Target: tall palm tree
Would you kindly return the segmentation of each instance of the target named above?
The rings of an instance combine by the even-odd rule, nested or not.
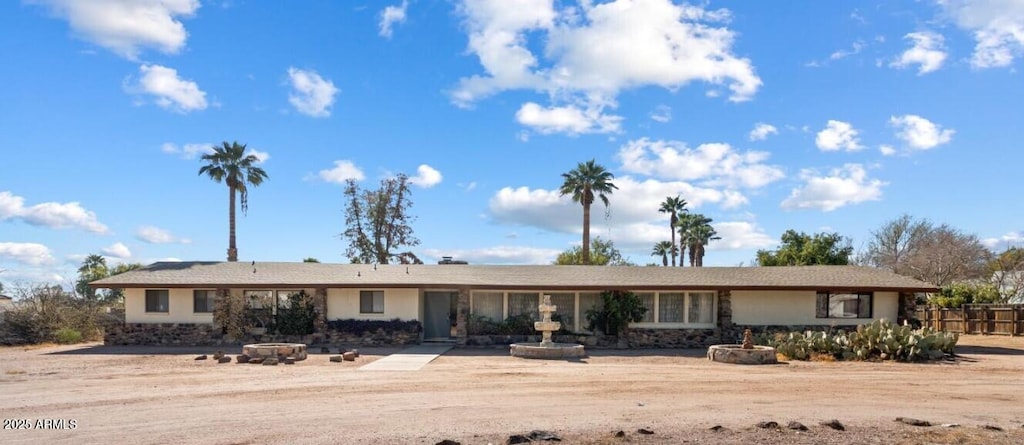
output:
[[[655,256],[660,256],[663,262],[663,266],[669,266],[668,257],[671,251],[674,260],[675,251],[676,251],[675,247],[674,242],[668,241],[662,241],[655,244],[650,255]]]
[[[212,153],[204,154],[201,159],[209,163],[200,168],[198,174],[205,174],[218,183],[225,182],[229,190],[229,246],[227,252],[227,260],[232,262],[238,259],[236,243],[236,223],[235,210],[236,194],[240,195],[242,212],[246,214],[247,208],[248,185],[259,186],[268,176],[264,170],[256,166],[260,161],[254,154],[245,154],[246,145],[235,142],[230,144],[226,141],[220,146],[214,146]]]
[[[703,267],[703,258],[705,254],[705,246],[712,241],[721,239],[717,234],[716,230],[710,225],[711,218],[704,218],[702,214],[699,224],[691,229],[692,244],[691,247],[691,257],[695,258],[695,267]]]
[[[562,196],[571,194],[574,202],[580,203],[583,207],[583,223],[582,248],[583,264],[590,265],[590,209],[596,194],[606,206],[610,205],[607,195],[618,189],[611,181],[615,176],[593,160],[583,163],[579,163],[576,168],[562,175],[564,181],[560,188],[560,192]]]
[[[686,209],[687,202],[678,196],[672,197],[666,197],[665,201],[660,204],[659,212],[664,213],[668,213],[670,216],[670,224],[671,242],[674,247],[675,245],[675,240],[676,228],[678,221],[678,215],[689,210]],[[673,247],[671,254],[671,263],[674,268],[676,265],[676,258],[677,250]],[[680,257],[680,263],[682,260]]]
[[[677,231],[679,235],[679,267],[684,266],[687,249],[693,246],[693,229],[699,214],[680,214],[676,224]],[[694,266],[695,258],[691,248],[689,253],[690,263],[690,267]]]

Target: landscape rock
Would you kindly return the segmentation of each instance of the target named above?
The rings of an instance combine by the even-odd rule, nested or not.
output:
[[[778,423],[774,421],[763,421],[756,424],[757,428],[767,429],[771,429],[780,427]]]
[[[561,441],[561,437],[553,433],[547,431],[541,430],[533,430],[526,436],[530,439],[534,441],[540,440],[547,441]]]
[[[194,360],[207,360],[207,355],[203,354],[203,355],[196,356]]]
[[[226,355],[225,354],[224,351],[222,351],[218,350],[214,355],[213,353],[213,359],[218,360],[219,360]]]
[[[265,358],[267,359],[263,360],[262,365],[267,366],[275,366],[279,363],[278,359],[274,358]]]
[[[340,355],[332,355],[331,357],[331,361],[335,363],[341,363],[342,358],[341,357]]]
[[[227,356],[222,356],[217,359],[218,364],[229,363],[232,361],[231,357]]]
[[[791,421],[787,423],[787,428],[791,430],[806,431],[808,431],[808,427],[801,423],[796,421]]]
[[[655,434],[654,431],[646,428],[639,428],[637,431],[637,433],[644,435],[651,435]]]
[[[342,357],[344,361],[354,361],[357,356],[354,352],[350,351],[342,354],[341,358]]]
[[[820,425],[825,426],[838,431],[846,431],[845,426],[839,421],[835,419],[826,422],[822,422]]]
[[[530,443],[531,439],[523,435],[510,435],[506,443],[509,445],[520,444]]]
[[[259,364],[263,363],[265,359],[261,357],[252,357],[248,359],[247,363],[252,364]]]
[[[1001,427],[996,425],[986,424],[981,426],[981,428],[988,430],[1001,432],[1005,430]]]
[[[246,355],[237,355],[236,358],[237,363],[248,363],[250,359],[250,357]]]
[[[960,424],[954,423],[945,423],[947,424],[942,424],[939,426],[946,428],[956,428],[960,427]]]
[[[358,349],[352,349],[352,350],[348,352],[350,352],[354,354],[354,356],[358,358],[360,355],[360,353]]]
[[[933,426],[930,422],[918,419],[913,418],[901,417],[897,417],[894,421],[914,426],[926,427]]]
[[[284,363],[282,364],[289,365],[293,365],[295,364],[295,360],[292,358],[286,358],[280,362]]]
[[[721,425],[715,425],[709,428],[709,430],[713,432],[720,432],[726,430],[726,428]]]
[[[444,440],[438,442],[434,445],[461,445],[461,443],[453,440],[448,439],[444,439]]]
[[[622,438],[626,436],[626,434],[624,431],[620,430],[613,435],[618,438]]]

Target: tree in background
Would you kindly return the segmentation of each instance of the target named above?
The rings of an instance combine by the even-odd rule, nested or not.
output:
[[[110,276],[113,276],[133,270],[139,269],[143,267],[143,265],[139,263],[120,263],[110,269]],[[109,290],[105,299],[105,302],[110,303],[122,303],[124,300],[124,290],[119,288],[114,288]]]
[[[75,285],[75,290],[78,295],[87,300],[93,301],[106,296],[101,294],[97,294],[97,291],[89,286],[89,282],[108,277],[110,274],[104,257],[97,254],[89,254],[83,261],[78,269],[78,278]]]
[[[689,251],[689,261],[691,267],[702,267],[705,253],[705,246],[712,241],[721,239],[711,224],[713,220],[701,214],[683,214],[678,217],[677,227],[680,237],[681,255],[688,247]],[[682,265],[682,258],[679,263]]]
[[[597,165],[593,159],[584,163],[579,163],[577,168],[562,174],[564,183],[560,186],[560,195],[572,195],[572,200],[581,204],[583,208],[582,264],[588,265],[592,264],[591,259],[590,232],[590,211],[596,194],[607,208],[609,202],[607,195],[617,188],[611,181],[615,176],[606,170],[602,165]]]
[[[256,166],[260,161],[254,154],[245,155],[246,145],[235,142],[229,145],[226,141],[220,146],[213,146],[213,153],[203,154],[201,159],[208,163],[199,169],[198,175],[205,174],[217,183],[226,182],[229,192],[229,246],[227,252],[227,261],[238,261],[238,254],[236,244],[236,221],[235,210],[236,194],[240,195],[242,214],[247,212],[248,185],[258,186],[269,177],[264,170]]]
[[[675,244],[671,241],[662,241],[655,244],[652,250],[651,255],[656,257],[660,256],[662,260],[662,265],[666,267],[669,265],[668,257],[671,251],[673,259],[673,265],[674,267],[675,251]]]
[[[896,273],[908,276],[937,285],[941,287],[959,281],[967,280],[990,279],[993,271],[989,265],[991,254],[980,241],[976,235],[966,233],[946,224],[936,225],[926,219],[918,219],[905,214],[884,224],[877,230],[871,232],[872,237],[865,255],[868,264],[888,269]]]
[[[1010,247],[1003,252],[994,256],[988,263],[987,267],[993,284],[1000,293],[1000,303],[1010,303],[1015,302],[1024,303],[1024,248]]]
[[[812,236],[790,229],[781,236],[781,243],[777,250],[757,250],[757,263],[762,266],[790,266],[813,265],[849,265],[853,250],[852,244],[849,238],[843,237],[837,233],[818,233]]]
[[[899,217],[884,224],[877,230],[872,230],[866,258],[867,262],[876,267],[886,268],[897,274],[905,272],[909,258],[916,253],[922,241],[932,229],[932,223],[927,220],[919,220],[907,214],[903,214]]]
[[[676,267],[676,257],[679,252],[675,247],[676,243],[676,230],[679,220],[679,215],[688,211],[686,208],[687,202],[678,196],[672,197],[667,197],[660,205],[659,212],[664,213],[668,213],[670,217],[670,226],[671,242],[673,246],[671,250],[671,266]],[[680,267],[682,264],[682,258],[680,258]]]
[[[302,261],[306,263],[320,263],[320,262],[317,258],[311,257],[306,257],[308,258],[304,258]]]
[[[996,286],[990,283],[980,283],[956,282],[942,287],[939,293],[933,295],[929,298],[928,303],[945,308],[958,308],[966,304],[979,304],[1002,303],[999,291]]]
[[[402,264],[419,264],[423,263],[411,252],[394,252],[400,248],[416,246],[420,242],[414,235],[410,225],[416,218],[408,213],[413,203],[410,198],[411,192],[407,176],[402,173],[394,177],[383,179],[378,190],[361,190],[354,180],[347,180],[344,195],[347,202],[345,213],[346,230],[341,235],[350,242],[345,254],[352,263],[372,263],[387,264],[393,261]]]
[[[595,237],[592,244],[592,249],[590,261],[589,265],[630,266],[635,265],[624,258],[611,240],[606,241],[599,237]],[[556,265],[584,265],[583,252],[580,246],[574,246],[559,254],[553,264]]]

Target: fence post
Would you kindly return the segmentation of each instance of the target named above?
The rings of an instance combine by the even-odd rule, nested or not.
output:
[[[1019,313],[1024,309],[1024,307],[1013,307],[1012,311],[1011,320],[1011,327],[1010,332],[1011,336],[1016,336],[1020,332],[1018,332],[1020,321]]]

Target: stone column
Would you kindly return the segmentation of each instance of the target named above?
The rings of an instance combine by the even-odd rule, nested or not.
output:
[[[314,321],[314,334],[325,334],[327,327],[327,288],[320,287],[322,288],[316,288],[313,298],[313,303],[315,316]]]
[[[456,344],[461,346],[466,345],[468,336],[467,329],[467,321],[469,317],[470,305],[470,288],[466,287],[462,287],[458,289],[458,293],[456,315]]]
[[[731,290],[719,290],[718,295],[717,330],[719,333],[718,343],[731,343],[737,336],[736,328],[732,321],[731,298]]]

